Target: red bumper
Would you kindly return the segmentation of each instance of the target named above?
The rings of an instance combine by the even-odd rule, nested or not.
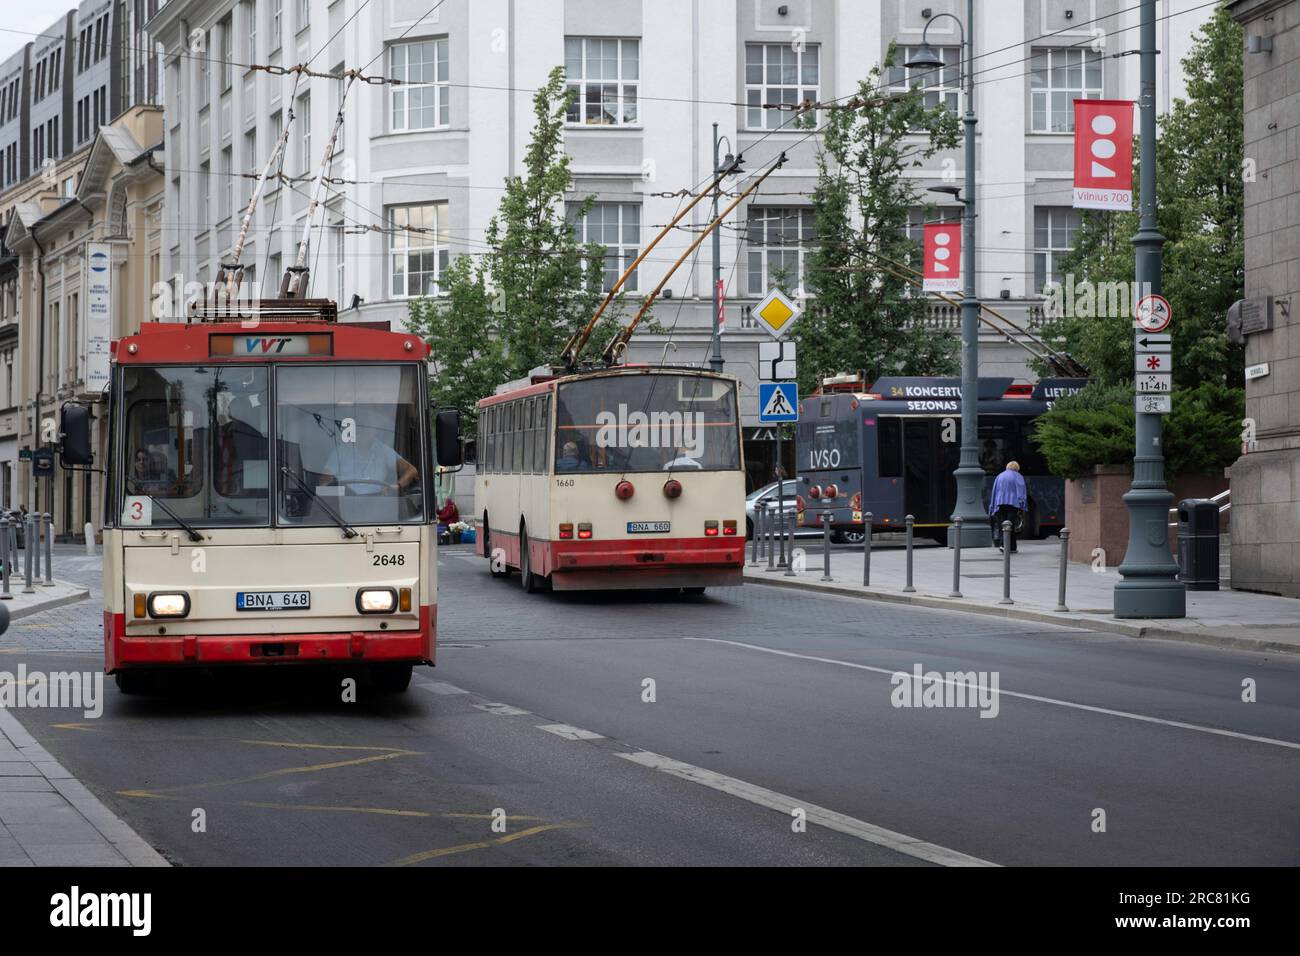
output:
[[[126,636],[124,615],[104,612],[105,671],[111,673],[122,667],[307,664],[348,662],[389,662],[434,663],[436,643],[436,607],[421,606],[419,630],[405,631],[360,631],[331,633],[208,635],[178,635]]]
[[[593,541],[547,541],[547,565],[555,589],[618,588],[646,588],[739,585],[743,569],[745,540],[737,536],[682,539]]]

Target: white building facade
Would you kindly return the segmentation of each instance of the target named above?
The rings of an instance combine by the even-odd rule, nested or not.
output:
[[[323,73],[352,68],[405,81],[400,85],[356,84],[348,96],[325,204],[309,253],[313,295],[337,298],[343,319],[404,321],[409,298],[437,291],[437,276],[455,255],[483,252],[485,227],[499,205],[504,177],[519,171],[533,123],[531,96],[558,64],[581,93],[565,135],[575,180],[574,200],[593,193],[599,202],[582,226],[582,237],[606,244],[612,277],[679,209],[682,191],[710,181],[713,123],[752,173],[787,151],[788,161],[722,229],[721,265],[726,291],[725,368],[743,379],[742,410],[747,426],[756,425],[756,346],[765,336],[747,316],[777,271],[798,272],[813,241],[809,196],[816,179],[815,141],[786,123],[794,114],[761,105],[848,97],[894,41],[900,64],[920,41],[926,14],[966,14],[959,0],[445,0],[430,14],[428,0],[318,0],[170,0],[147,25],[164,49],[167,185],[163,272],[190,283],[212,281],[230,251],[252,183],[293,110],[295,118],[283,171],[292,177],[316,172],[343,88],[342,80],[270,73],[302,62]],[[1137,98],[1137,57],[1113,56],[1137,47],[1137,5],[1127,0],[979,0],[974,33],[978,143],[978,294],[1026,329],[1042,322],[1041,288],[1071,244],[1072,100],[1076,97]],[[636,361],[707,362],[713,309],[712,253],[707,240],[697,261],[676,271],[654,313],[672,335],[637,335],[629,356]],[[274,295],[284,267],[293,261],[311,186],[308,180],[268,188],[241,258],[262,295]],[[1170,90],[1181,93],[1178,61],[1209,10],[1187,0],[1160,3]],[[709,203],[703,201],[643,262],[632,288],[649,291],[709,219]],[[991,333],[984,341],[981,374],[1031,377],[1024,350]],[[936,156],[916,173],[919,191],[963,173],[961,148]],[[932,78],[932,97],[964,110],[957,69]],[[958,31],[946,17],[929,29],[928,41],[957,63]],[[957,309],[939,304],[930,321],[956,331]],[[901,67],[890,74],[891,84],[909,82]]]

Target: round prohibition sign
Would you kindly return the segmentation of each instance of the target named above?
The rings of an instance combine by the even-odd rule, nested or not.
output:
[[[1156,333],[1164,331],[1170,324],[1172,317],[1172,309],[1167,299],[1160,295],[1153,294],[1141,298],[1136,305],[1135,312],[1136,324],[1143,330],[1150,333]]]

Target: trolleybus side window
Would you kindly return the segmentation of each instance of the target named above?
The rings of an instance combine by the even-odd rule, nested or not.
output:
[[[901,477],[903,469],[902,460],[902,427],[900,419],[891,417],[879,417],[876,424],[877,440],[878,477]]]
[[[524,401],[523,460],[522,472],[530,474],[534,472],[533,457],[535,442],[534,430],[535,426],[534,414],[535,408],[535,399],[530,397]]]
[[[544,395],[538,399],[538,409],[536,435],[534,454],[534,472],[544,475],[548,470],[548,458],[547,454],[549,433],[549,395]]]

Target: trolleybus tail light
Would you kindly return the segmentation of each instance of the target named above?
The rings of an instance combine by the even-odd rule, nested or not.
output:
[[[850,508],[854,511],[861,511],[862,497],[860,492],[853,494],[850,503]]]
[[[572,523],[561,523],[559,526],[559,539],[572,539],[574,536],[574,528]]]
[[[579,539],[591,539],[593,535],[591,523],[579,523],[577,531],[577,535]]]
[[[363,614],[380,614],[391,613],[397,609],[398,603],[398,596],[395,588],[366,588],[358,591],[356,602],[357,610]]]
[[[719,523],[715,520],[706,520],[705,525],[704,532],[706,536],[718,536],[719,532]]]
[[[829,484],[824,491],[824,496],[828,499],[835,499],[838,495],[838,487],[834,484]]]
[[[806,503],[802,496],[797,495],[795,500],[796,502],[796,511],[802,512],[806,510]]]
[[[628,500],[634,495],[634,487],[631,482],[624,480],[620,480],[615,488],[615,493],[618,498],[622,500]]]
[[[190,608],[190,599],[188,594],[184,592],[155,592],[148,595],[147,608],[150,618],[182,618],[188,615]]]
[[[680,496],[682,492],[682,487],[679,481],[675,479],[670,479],[663,485],[663,492],[665,496],[670,499],[674,499]]]
[[[722,532],[724,536],[734,536],[737,532],[737,522],[734,520],[723,520],[723,530]]]
[[[809,496],[814,499],[819,499],[822,493],[820,486],[811,486],[809,489]]]

